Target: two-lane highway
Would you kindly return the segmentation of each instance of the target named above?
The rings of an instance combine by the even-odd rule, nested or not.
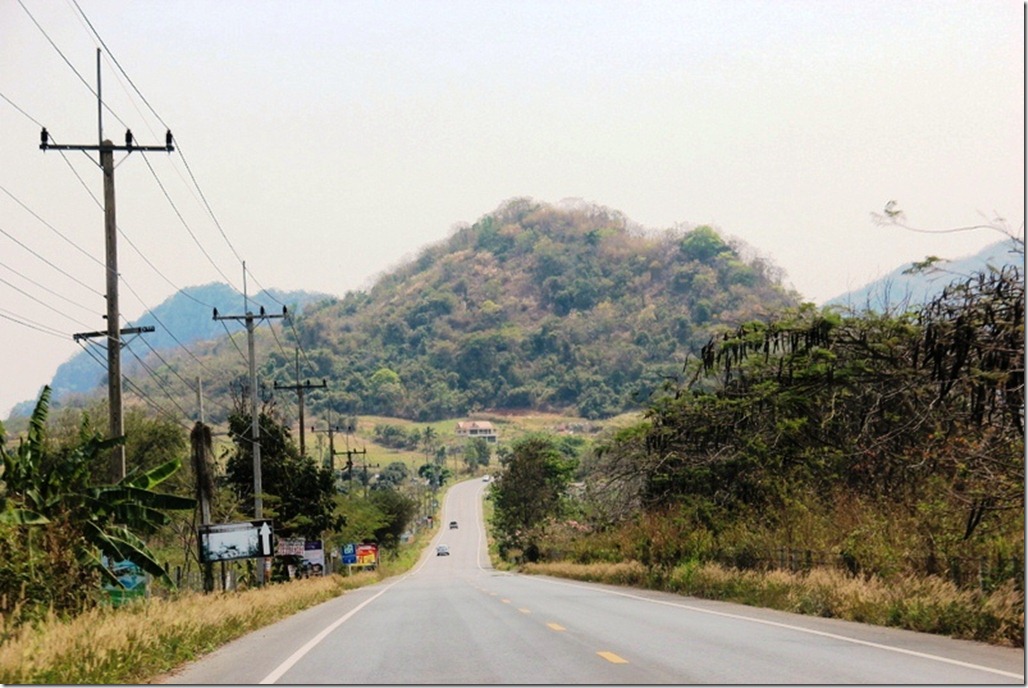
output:
[[[221,684],[281,683],[286,684],[580,684],[708,683],[927,684],[1024,683],[1024,650],[997,647],[928,635],[652,592],[494,571],[488,562],[481,508],[483,481],[461,482],[449,491],[442,514],[442,528],[418,565],[409,574],[349,593],[235,641],[170,677],[167,682]],[[451,556],[434,556],[437,543],[449,545]],[[454,531],[446,526],[452,519],[459,523]]]

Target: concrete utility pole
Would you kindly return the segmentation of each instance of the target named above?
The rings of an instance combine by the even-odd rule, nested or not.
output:
[[[213,320],[245,320],[247,330],[251,409],[251,426],[254,482],[254,517],[257,521],[262,518],[263,505],[262,496],[260,437],[257,384],[255,358],[254,331],[254,322],[257,320],[287,317],[288,313],[285,305],[281,314],[267,314],[262,306],[258,315],[254,315],[249,309],[245,278],[245,261],[243,265],[244,275],[244,306],[246,310],[245,315],[235,315],[227,316],[219,315],[216,307],[213,311]],[[257,581],[259,586],[264,584],[264,568],[263,563],[258,568]]]
[[[103,172],[105,217],[107,329],[105,334],[107,342],[109,411],[109,433],[111,437],[120,437],[124,434],[122,410],[122,384],[120,356],[122,330],[119,325],[118,275],[115,206],[114,173],[113,155],[115,151],[136,152],[150,152],[155,151],[170,152],[174,150],[172,134],[168,129],[164,146],[136,146],[130,129],[125,132],[125,146],[114,146],[110,140],[103,139],[100,49],[97,51],[98,145],[59,145],[51,142],[49,133],[45,127],[41,131],[40,150],[60,150],[99,151],[99,164]],[[120,481],[126,473],[124,444],[112,448],[110,475],[112,482]],[[94,335],[90,333],[85,335],[75,335],[75,339]]]
[[[293,390],[297,391],[298,399],[299,430],[300,432],[299,447],[301,456],[305,456],[305,436],[304,413],[304,394],[305,390],[327,388],[327,383],[323,378],[320,385],[312,385],[308,379],[301,385],[299,381],[299,364],[298,360],[299,350],[296,350],[296,385],[281,385],[276,381],[274,384],[274,389]]]

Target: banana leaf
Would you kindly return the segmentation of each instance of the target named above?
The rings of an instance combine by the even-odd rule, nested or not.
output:
[[[181,460],[174,458],[141,474],[128,476],[119,484],[134,487],[149,490],[163,482],[176,473],[181,467]]]
[[[146,572],[174,588],[174,584],[163,567],[157,561],[144,542],[124,528],[118,527],[109,531],[100,528],[92,523],[88,523],[85,533],[88,540],[110,559],[115,561],[130,560]],[[102,568],[109,570],[101,564]]]
[[[16,525],[39,525],[48,523],[51,521],[44,516],[33,511],[25,509],[12,508],[0,511],[0,523]]]

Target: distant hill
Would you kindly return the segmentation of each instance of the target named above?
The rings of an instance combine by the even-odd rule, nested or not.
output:
[[[645,230],[617,211],[583,203],[552,205],[521,198],[509,201],[471,225],[458,228],[448,239],[424,248],[412,261],[379,278],[370,290],[350,292],[342,299],[312,305],[294,323],[306,356],[300,376],[328,382],[329,391],[308,396],[308,409],[314,413],[386,415],[424,421],[488,410],[568,411],[593,419],[641,407],[650,393],[679,372],[686,357],[697,352],[718,325],[733,326],[797,302],[799,297],[781,286],[778,270],[745,246],[726,240],[710,227]],[[262,380],[290,383],[295,379],[293,359],[262,331]],[[238,368],[239,353],[223,342],[208,352],[207,365]],[[230,388],[205,380],[205,392],[228,399]],[[279,406],[293,409],[296,395],[287,392]],[[186,369],[190,362],[180,359],[175,364]]]
[[[868,310],[879,312],[888,312],[919,307],[941,293],[943,289],[954,281],[991,268],[999,269],[1009,265],[1024,267],[1023,246],[1012,240],[1004,240],[983,248],[978,254],[954,260],[941,260],[928,270],[911,272],[911,264],[900,266],[887,275],[860,288],[830,299],[824,305],[838,306],[859,311]]]
[[[212,308],[218,307],[227,312],[239,313],[243,312],[243,295],[228,285],[221,283],[211,283],[206,285],[186,287],[137,319],[124,323],[125,327],[155,327],[155,332],[138,335],[146,338],[146,345],[138,341],[123,357],[123,366],[128,370],[135,361],[132,352],[142,357],[150,352],[150,347],[163,352],[200,341],[215,339],[224,336],[226,327],[212,318]],[[106,385],[106,351],[99,346],[89,351],[82,351],[58,367],[50,384],[53,390],[53,401],[57,404],[75,394],[88,394]],[[256,312],[263,305],[268,312],[281,312],[283,303],[298,314],[309,303],[335,298],[325,294],[269,289],[250,297],[251,309]],[[28,416],[37,401],[33,399],[21,403],[12,410],[11,417]]]

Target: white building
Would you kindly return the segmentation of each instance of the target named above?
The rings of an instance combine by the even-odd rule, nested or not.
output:
[[[496,443],[498,438],[497,431],[491,422],[485,421],[465,421],[456,423],[456,434],[458,437],[475,438],[481,438],[490,443]]]

